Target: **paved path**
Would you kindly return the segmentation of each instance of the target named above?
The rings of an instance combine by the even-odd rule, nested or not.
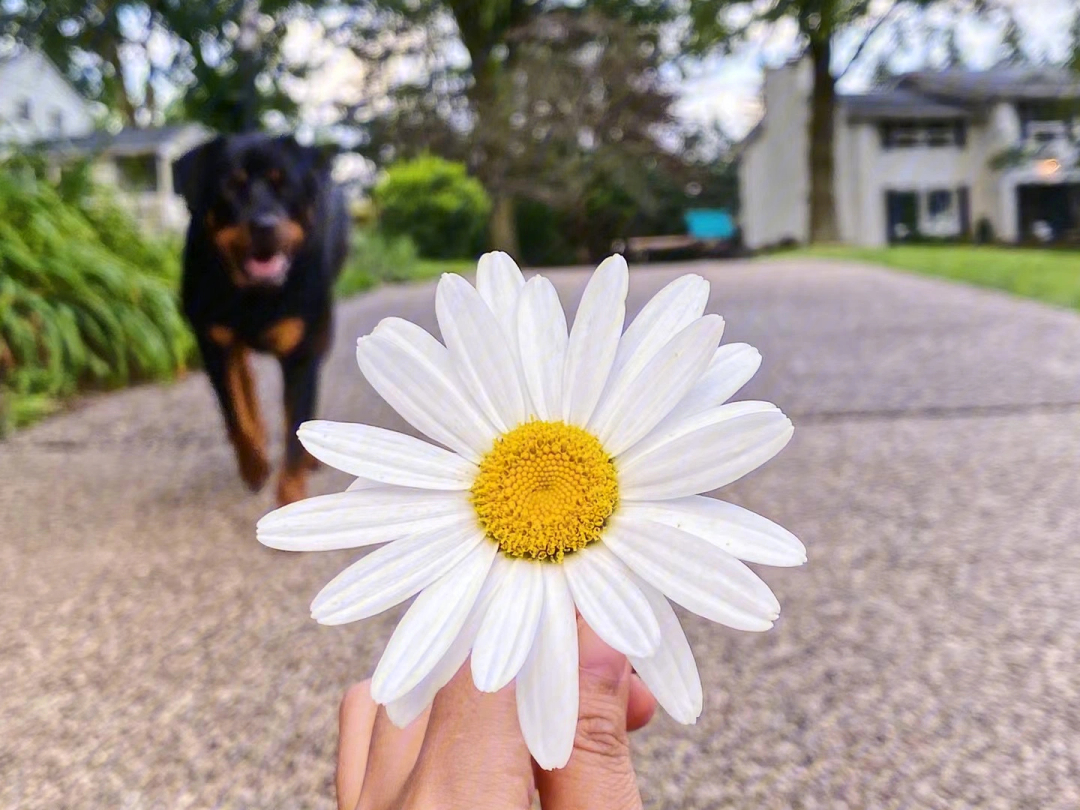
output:
[[[777,262],[770,264],[705,264],[634,271],[633,306],[679,272],[702,271],[713,281],[712,309],[728,317],[727,340],[747,340],[762,349],[766,364],[745,395],[773,400],[795,418],[796,438],[777,461],[725,491],[727,497],[775,518],[807,542],[811,564],[795,571],[764,570],[785,608],[776,630],[758,637],[690,619],[686,624],[706,681],[706,714],[696,727],[682,728],[662,717],[635,740],[646,806],[680,808],[1077,808],[1080,796],[1080,317],[999,295],[871,269]],[[258,547],[252,527],[271,496],[249,497],[236,478],[207,385],[197,376],[180,384],[99,398],[0,447],[0,808],[330,808],[337,700],[347,684],[368,674],[399,613],[345,628],[320,628],[306,617],[310,598],[352,555],[286,555]],[[352,359],[352,340],[390,313],[432,324],[432,286],[386,289],[342,307],[336,353],[326,372],[325,417],[401,426],[363,383]],[[557,277],[569,298],[577,298],[586,276],[567,270]],[[347,479],[325,471],[314,482],[320,492],[340,489]],[[277,376],[266,366],[260,386],[276,402]]]

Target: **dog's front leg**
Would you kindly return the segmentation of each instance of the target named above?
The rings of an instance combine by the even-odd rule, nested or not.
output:
[[[212,327],[205,333],[197,336],[205,368],[219,401],[230,440],[233,445],[241,477],[251,490],[258,491],[265,483],[271,472],[266,450],[266,431],[259,412],[258,401],[245,347],[236,340],[231,331],[225,327]]]
[[[281,358],[284,388],[284,405],[286,428],[284,463],[279,477],[277,493],[279,505],[285,505],[303,499],[306,495],[306,473],[317,466],[317,461],[304,449],[297,436],[300,425],[313,419],[315,414],[320,358],[314,351],[302,351]]]

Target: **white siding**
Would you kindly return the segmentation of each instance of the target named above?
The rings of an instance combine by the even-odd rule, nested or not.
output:
[[[41,54],[31,51],[0,65],[0,142],[28,143],[33,141],[63,137],[80,137],[90,134],[95,127],[90,104],[75,91],[52,63]]]
[[[835,191],[840,238],[847,243],[881,247],[888,241],[886,196],[889,191],[916,193],[919,203],[919,229],[923,234],[943,236],[959,231],[962,224],[958,189],[968,189],[968,224],[974,233],[983,219],[989,222],[997,239],[1014,242],[1018,237],[1017,185],[1027,183],[1056,183],[1066,181],[1066,172],[1040,178],[1033,163],[1001,172],[989,167],[993,158],[1012,146],[1021,146],[1021,122],[1014,103],[1000,102],[983,109],[973,106],[974,117],[967,124],[965,145],[883,147],[878,122],[851,121],[840,104],[835,127]],[[741,223],[745,245],[754,250],[789,240],[807,240],[809,207],[808,123],[812,77],[809,60],[766,73],[764,92],[766,117],[756,138],[743,147],[740,163]],[[929,213],[929,193],[940,190],[953,192],[951,214],[931,221]]]
[[[766,247],[788,240],[806,241],[809,229],[808,214],[809,179],[808,164],[808,99],[812,78],[809,62],[803,62],[765,73],[766,122],[756,139],[745,148],[740,165],[741,219],[744,243],[751,249]]]

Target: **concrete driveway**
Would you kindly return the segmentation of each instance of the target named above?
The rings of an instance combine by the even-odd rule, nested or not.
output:
[[[1077,808],[1080,790],[1080,317],[1001,295],[868,268],[801,262],[657,266],[633,271],[632,309],[679,272],[701,272],[714,283],[711,307],[729,320],[725,341],[748,341],[762,349],[766,364],[743,396],[773,400],[795,419],[796,437],[781,457],[722,494],[787,526],[807,543],[811,564],[795,570],[762,569],[785,609],[777,628],[765,635],[742,634],[692,618],[685,622],[706,682],[706,712],[696,727],[681,727],[662,717],[636,737],[638,769],[647,806],[678,808]],[[270,507],[270,492],[250,497],[239,484],[206,380],[197,375],[180,383],[97,398],[0,446],[0,808],[331,808],[337,701],[348,684],[369,674],[400,612],[356,625],[322,629],[307,618],[310,598],[353,554],[291,555],[265,550],[254,541],[254,521]],[[324,417],[403,427],[363,382],[353,360],[353,339],[393,313],[433,327],[433,286],[383,289],[340,308],[336,351],[325,372]],[[260,382],[273,426],[281,423],[276,370],[263,364]],[[587,276],[580,271],[557,271],[566,299],[576,300]],[[317,492],[341,489],[347,478],[325,470],[313,482]]]

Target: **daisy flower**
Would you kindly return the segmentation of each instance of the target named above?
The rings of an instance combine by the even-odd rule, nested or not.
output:
[[[514,682],[521,731],[536,762],[547,769],[565,766],[572,749],[578,712],[577,612],[609,646],[625,654],[666,711],[679,722],[694,723],[703,708],[702,687],[693,654],[670,602],[733,629],[764,632],[779,617],[779,602],[745,562],[790,567],[806,562],[804,546],[785,529],[739,506],[702,496],[749,473],[779,452],[792,437],[792,424],[772,403],[726,401],[756,373],[762,358],[745,343],[719,346],[724,320],[704,313],[710,286],[701,276],[685,275],[658,292],[623,333],[629,268],[618,255],[599,265],[584,292],[571,330],[552,282],[539,275],[527,281],[508,255],[496,252],[480,259],[475,287],[458,275],[443,275],[436,291],[436,314],[445,345],[413,323],[390,317],[358,341],[357,358],[366,380],[406,421],[433,443],[373,426],[316,421],[300,427],[299,437],[312,456],[359,479],[346,492],[303,500],[269,514],[258,523],[258,540],[280,550],[315,551],[382,545],[334,578],[314,599],[311,615],[322,624],[340,625],[376,615],[415,596],[375,669],[370,693],[399,727],[413,721],[468,659],[477,689],[492,693]]]

